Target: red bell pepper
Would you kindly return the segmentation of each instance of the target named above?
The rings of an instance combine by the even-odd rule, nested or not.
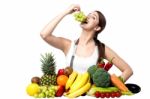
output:
[[[98,65],[97,63],[98,67],[99,68],[104,68],[105,64],[104,59],[102,57],[99,63],[98,61]]]
[[[106,65],[105,65],[103,69],[107,71],[113,66],[112,60],[116,57],[114,57],[109,61],[108,61]]]

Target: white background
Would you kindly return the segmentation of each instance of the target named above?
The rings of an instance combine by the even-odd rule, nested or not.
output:
[[[150,42],[149,36],[150,30],[149,31],[150,21],[150,16],[149,5],[148,0],[99,0],[36,0],[2,0],[0,2],[0,97],[6,99],[10,98],[15,99],[34,99],[27,95],[25,90],[27,85],[30,83],[30,79],[34,76],[41,76],[42,74],[41,69],[40,54],[47,52],[53,52],[55,56],[57,65],[57,69],[65,67],[65,58],[64,54],[60,51],[50,46],[42,40],[40,36],[40,32],[47,23],[54,17],[62,11],[66,9],[70,4],[75,3],[80,4],[82,10],[87,14],[91,11],[96,10],[100,10],[105,16],[107,20],[107,24],[105,30],[99,35],[99,39],[119,54],[124,60],[130,64],[133,69],[134,75],[126,82],[130,83],[134,83],[140,85],[142,89],[140,93],[133,96],[129,96],[121,97],[125,99],[128,98],[132,99],[143,98],[147,98],[149,93],[149,81],[148,81],[150,73],[149,71],[150,61],[149,63],[150,55],[150,48],[148,43]],[[72,15],[68,15],[63,19],[54,32],[54,35],[58,36],[62,36],[71,39],[76,39],[80,34],[81,29],[80,28],[78,22],[75,21]],[[110,72],[114,72],[119,73],[114,66]]]

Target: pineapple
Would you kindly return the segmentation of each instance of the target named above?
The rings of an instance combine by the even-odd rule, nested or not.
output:
[[[41,82],[39,83],[43,86],[46,85],[50,86],[48,85],[56,85],[56,75],[55,71],[56,69],[54,55],[53,57],[52,53],[46,53],[45,55],[41,55],[42,59],[41,57],[42,66],[41,69],[44,75],[41,77]]]

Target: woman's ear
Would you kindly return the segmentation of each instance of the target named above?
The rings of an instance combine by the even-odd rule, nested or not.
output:
[[[100,25],[99,27],[98,25],[97,28],[96,26],[94,30],[96,31],[100,31],[101,29]]]

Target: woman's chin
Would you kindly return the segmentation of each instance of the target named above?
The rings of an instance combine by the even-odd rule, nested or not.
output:
[[[80,26],[82,28],[83,28],[87,25],[85,23],[81,23]]]

